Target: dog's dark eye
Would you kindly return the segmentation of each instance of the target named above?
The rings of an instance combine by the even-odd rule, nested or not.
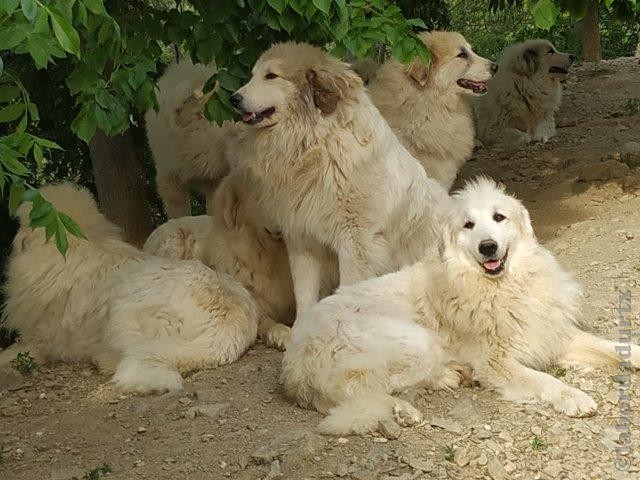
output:
[[[470,221],[468,221],[464,224],[464,228],[467,229],[473,229],[475,225],[475,223]]]
[[[465,60],[468,56],[468,53],[464,50],[463,50],[456,56],[459,58],[465,58]]]
[[[278,78],[278,75],[277,75],[273,73],[268,73],[265,75],[265,79],[269,80],[273,79]]]
[[[502,214],[498,213],[495,213],[493,216],[493,220],[498,223],[501,222],[507,218]]]
[[[551,47],[549,48],[547,53],[553,54],[554,52],[555,54],[555,49]]]

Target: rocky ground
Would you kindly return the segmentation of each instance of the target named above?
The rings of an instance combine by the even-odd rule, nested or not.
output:
[[[593,396],[599,403],[598,415],[587,419],[567,419],[546,406],[507,404],[493,393],[477,387],[465,387],[453,394],[426,392],[413,400],[428,420],[424,426],[360,437],[337,438],[318,435],[315,431],[320,415],[294,407],[285,400],[277,380],[281,353],[258,345],[236,364],[190,376],[184,393],[142,397],[118,394],[109,387],[106,379],[86,365],[47,366],[25,378],[13,371],[0,374],[0,479],[25,480],[99,479],[296,479],[344,478],[349,479],[560,479],[595,480],[640,478],[640,376],[633,376],[630,468],[626,473],[615,469],[615,447],[620,447],[618,383],[614,380],[615,371],[558,370],[553,373]],[[557,136],[545,145],[533,145],[517,152],[480,150],[464,171],[465,178],[482,171],[502,181],[530,207],[538,237],[585,286],[585,314],[594,331],[613,340],[618,336],[614,311],[619,289],[632,291],[635,342],[640,343],[638,319],[640,308],[640,198],[638,194],[640,155],[640,140],[640,66],[633,59],[619,59],[594,66],[578,66],[567,83]]]

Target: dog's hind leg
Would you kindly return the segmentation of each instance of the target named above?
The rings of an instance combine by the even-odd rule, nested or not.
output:
[[[640,345],[630,344],[630,338],[621,339],[619,343],[597,337],[587,332],[578,330],[569,341],[566,349],[560,360],[561,366],[582,366],[586,365],[596,367],[617,366],[626,362],[635,370],[640,369]]]
[[[384,393],[367,392],[349,396],[336,406],[330,409],[327,416],[319,425],[319,430],[323,433],[337,435],[360,434],[376,431],[380,422],[389,421],[396,421],[400,426],[407,427],[414,426],[422,422],[423,418],[422,413],[408,402]]]

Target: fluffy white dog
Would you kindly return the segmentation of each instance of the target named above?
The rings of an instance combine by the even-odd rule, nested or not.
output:
[[[360,78],[346,64],[307,44],[284,43],[273,46],[260,57],[253,69],[252,79],[231,97],[231,101],[242,114],[244,122],[251,126],[238,156],[248,174],[257,181],[262,201],[282,230],[288,248],[298,314],[318,301],[328,257],[338,255],[340,284],[347,285],[391,271],[418,259],[435,236],[439,208],[444,208],[448,195],[438,182],[428,177],[419,162],[402,146],[368,96]]]
[[[44,229],[30,229],[29,224],[29,205],[21,206],[18,213],[21,226],[15,238],[7,272],[5,315],[8,327],[17,329],[22,337],[21,350],[30,350],[39,361],[94,361],[104,372],[113,373],[114,384],[124,391],[146,392],[181,389],[183,380],[180,373],[235,362],[255,340],[257,331],[257,308],[249,293],[239,284],[226,275],[216,273],[199,262],[170,260],[147,255],[124,242],[117,228],[99,212],[89,192],[69,184],[42,187],[42,195],[78,222],[87,240],[69,237],[69,248],[66,259],[58,253],[52,241],[46,242]],[[3,355],[5,361],[14,352],[9,348]]]
[[[228,122],[220,127],[204,118],[204,107],[210,96],[202,91],[206,81],[216,72],[214,66],[195,65],[187,58],[178,63],[170,65],[157,84],[158,111],[150,110],[145,116],[148,140],[156,165],[156,180],[158,192],[162,199],[168,216],[174,218],[190,215],[190,190],[195,189],[207,196],[212,194],[220,180],[228,173],[229,167],[226,152],[226,141],[233,143],[234,136],[241,125]]]
[[[562,89],[560,82],[568,77],[568,69],[575,58],[571,54],[560,52],[548,40],[536,39],[508,46],[503,52],[498,61],[499,69],[494,78],[487,82],[488,94],[475,100],[475,108],[478,137],[486,145],[498,143],[516,145],[533,141],[546,142],[555,135],[555,112],[560,108]]]
[[[215,205],[209,216],[186,217],[170,220],[156,229],[148,238],[143,248],[145,252],[163,257],[181,259],[196,259],[215,270],[228,274],[251,292],[260,308],[259,335],[267,345],[284,349],[290,337],[290,326],[295,316],[295,306],[292,283],[286,248],[280,234],[274,226],[269,223],[251,194],[251,188],[236,174],[232,173],[224,179],[215,193],[211,204]]]
[[[550,404],[557,411],[576,418],[595,414],[597,404],[587,394],[542,371],[557,362],[563,364],[618,365],[620,359],[612,342],[598,338],[582,330],[579,324],[580,288],[549,252],[537,243],[526,208],[519,202],[506,194],[491,181],[481,179],[467,185],[463,191],[454,196],[454,206],[446,223],[439,250],[416,264],[398,272],[340,289],[335,295],[326,298],[295,322],[290,346],[284,355],[282,377],[287,395],[301,405],[329,415],[320,423],[323,431],[336,434],[358,433],[375,430],[380,421],[396,420],[402,425],[412,425],[421,421],[422,415],[414,406],[392,395],[406,389],[424,384],[452,389],[459,382],[458,365],[472,368],[477,381],[501,394],[504,399],[519,402],[539,401]],[[633,345],[627,368],[640,368],[640,347]]]

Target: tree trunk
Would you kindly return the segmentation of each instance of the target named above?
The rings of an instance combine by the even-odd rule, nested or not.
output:
[[[141,175],[140,163],[137,157],[131,129],[114,137],[109,137],[98,129],[89,145],[95,182],[98,193],[98,198],[101,210],[108,218],[122,229],[125,240],[137,247],[141,247],[153,228],[151,213],[146,197]]]
[[[595,62],[602,60],[602,56],[599,26],[599,17],[598,8],[599,4],[598,0],[590,0],[585,17],[581,20],[582,40],[582,52],[585,60]]]

